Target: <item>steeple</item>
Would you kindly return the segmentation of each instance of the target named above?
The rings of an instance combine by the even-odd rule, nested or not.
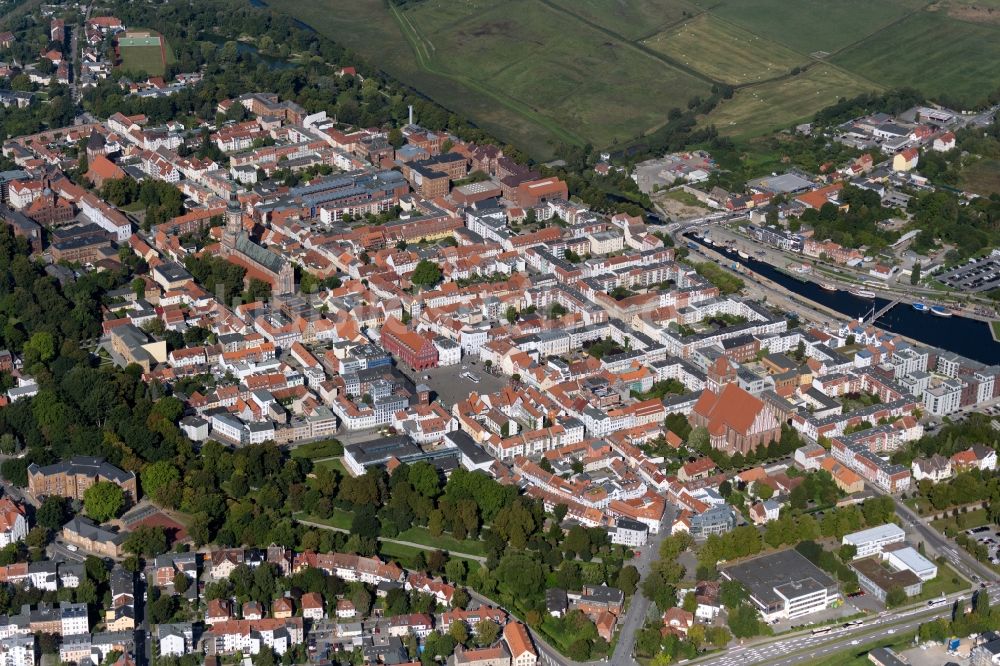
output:
[[[225,217],[225,228],[222,239],[222,243],[224,247],[229,249],[234,248],[237,240],[242,231],[242,210],[238,200],[235,182],[230,180],[230,190]]]

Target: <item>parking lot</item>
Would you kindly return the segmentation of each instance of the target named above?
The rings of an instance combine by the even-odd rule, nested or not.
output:
[[[465,399],[473,392],[481,394],[494,393],[508,384],[509,378],[488,373],[482,363],[476,359],[465,358],[460,364],[435,368],[422,371],[414,371],[402,364],[396,366],[416,384],[426,384],[435,392],[434,398],[448,409],[458,402]]]
[[[973,260],[966,264],[940,275],[938,279],[942,282],[957,290],[969,292],[978,292],[990,290],[1000,286],[1000,260],[991,256],[977,261]]]
[[[993,526],[985,525],[975,528],[967,529],[966,534],[988,548],[989,559],[992,564],[1000,564],[1000,530]]]

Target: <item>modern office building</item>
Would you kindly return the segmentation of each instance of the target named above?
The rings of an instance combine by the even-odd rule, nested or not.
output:
[[[767,622],[800,617],[825,609],[839,597],[837,583],[793,548],[759,557],[743,563],[723,568],[719,571],[725,579],[739,581],[749,593],[750,601]]]
[[[897,525],[891,523],[844,535],[842,539],[842,545],[853,545],[856,549],[855,559],[858,559],[882,553],[884,547],[891,544],[903,542],[905,538],[905,531]]]

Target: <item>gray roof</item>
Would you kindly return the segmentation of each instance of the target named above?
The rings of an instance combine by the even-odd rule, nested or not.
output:
[[[783,603],[782,597],[792,598],[822,589],[836,589],[836,583],[826,574],[794,549],[787,549],[723,569],[723,576],[737,580],[745,587],[755,601],[766,606]]]
[[[80,535],[80,536],[94,541],[111,543],[117,545],[121,544],[125,541],[126,535],[113,532],[95,523],[87,518],[78,516],[70,520],[63,528]]]
[[[121,484],[135,479],[135,473],[124,471],[106,462],[104,458],[88,456],[74,456],[70,460],[43,467],[32,464],[28,469],[29,475],[41,473],[46,476],[59,473],[74,475],[100,476],[116,483]]]
[[[285,259],[281,256],[272,252],[252,241],[246,233],[243,232],[237,237],[235,246],[236,250],[273,273],[277,273],[285,266]]]

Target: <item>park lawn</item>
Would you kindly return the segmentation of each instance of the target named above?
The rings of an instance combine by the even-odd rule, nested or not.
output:
[[[750,88],[738,90],[732,99],[724,101],[710,113],[701,119],[702,126],[715,125],[720,134],[744,138],[755,136],[786,128],[810,119],[816,111],[835,103],[841,98],[848,98],[877,89],[876,85],[863,81],[840,69],[826,64],[819,64],[792,78],[763,84]]]
[[[955,104],[972,105],[985,99],[986,95],[1000,85],[1000,27],[959,21],[937,13],[923,13],[914,15],[836,56],[831,60],[836,64],[888,87],[911,86],[932,97],[945,96]],[[908,55],[906,49],[912,45],[919,45]]]
[[[833,2],[821,0],[724,0],[695,0],[698,5],[707,9],[716,17],[730,21],[763,38],[777,42],[806,55],[818,52],[832,53],[864,39],[923,5],[919,0],[840,0]],[[892,44],[901,57],[907,57],[903,50],[911,47],[912,42]]]
[[[1000,321],[992,321],[990,323],[995,339],[1000,340]]]
[[[938,519],[931,521],[931,526],[943,533],[945,529],[949,527],[957,531],[979,527],[990,523],[987,510],[980,508],[961,515],[964,520],[965,527],[959,527],[957,523],[957,519],[950,515],[951,509],[948,510],[949,514],[947,517]]]
[[[479,540],[460,540],[445,534],[435,538],[425,527],[415,526],[400,533],[393,538],[404,541],[408,541],[426,546],[435,549],[478,556],[485,556],[485,544]]]
[[[346,476],[351,476],[343,464],[341,459],[337,458],[330,459],[326,459],[315,462],[314,466],[325,467],[335,470],[342,478]]]
[[[904,500],[904,504],[922,516],[926,512],[931,510],[931,506],[928,500],[919,496],[917,497],[912,497]]]
[[[339,509],[334,509],[330,518],[323,518],[302,512],[295,514],[295,518],[329,526],[337,529],[346,530],[350,530],[353,519],[353,513]]]
[[[962,189],[974,192],[983,196],[989,196],[993,194],[1000,194],[1000,159],[983,158],[975,161],[962,169],[960,185]]]
[[[343,455],[343,446],[338,440],[332,439],[328,439],[304,444],[295,447],[291,449],[290,454],[292,458],[302,458],[313,459],[333,457],[337,457]]]
[[[413,568],[417,555],[426,550],[401,544],[383,541],[379,542],[379,554],[385,558],[390,558],[398,560],[405,568]],[[456,556],[449,554],[449,559],[457,559],[466,562],[470,574],[481,566],[478,561]]]
[[[929,581],[924,582],[921,594],[907,600],[907,604],[919,601],[924,601],[940,597],[943,593],[946,597],[948,594],[970,588],[970,582],[961,576],[948,564],[939,564],[937,577]]]
[[[560,6],[585,20],[602,26],[630,40],[639,40],[654,34],[701,11],[687,0],[632,0],[625,2],[602,0],[549,0],[552,4]]]
[[[660,33],[645,41],[646,45],[694,68],[712,78],[732,84],[746,84],[774,78],[788,73],[792,68],[806,64],[809,58],[777,43],[757,36],[738,26],[708,14],[703,14],[693,19]]]

